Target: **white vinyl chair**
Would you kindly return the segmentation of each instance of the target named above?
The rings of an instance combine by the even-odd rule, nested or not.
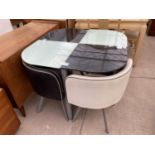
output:
[[[105,130],[108,134],[108,128],[105,114],[104,109],[116,104],[120,101],[124,93],[128,83],[129,78],[132,68],[132,59],[129,59],[126,66],[123,70],[116,74],[111,76],[99,77],[93,77],[78,75],[73,75],[75,74],[70,75],[66,78],[65,85],[66,83],[66,88],[68,103],[77,106],[81,108],[96,109],[103,109],[103,113],[105,125]]]
[[[0,35],[4,34],[13,30],[13,27],[9,19],[0,19]]]

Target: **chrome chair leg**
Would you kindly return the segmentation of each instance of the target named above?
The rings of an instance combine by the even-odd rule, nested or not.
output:
[[[65,105],[65,102],[66,98],[63,99],[63,94],[62,93],[61,86],[58,80],[57,81],[59,86],[59,90],[61,99],[61,104],[64,115],[66,120],[68,121],[69,120],[67,112]]]
[[[75,111],[75,113],[73,117],[73,120],[71,121],[75,121],[81,110],[80,106],[79,108],[78,106]]]
[[[43,103],[44,105],[43,100],[44,102],[44,97],[41,96],[41,98],[39,104],[37,106],[37,113],[41,112],[43,108]]]
[[[66,96],[65,98],[65,107],[68,117],[69,120],[72,120],[72,105],[68,103]],[[61,72],[64,86],[65,86],[65,78],[66,78],[68,74],[67,75],[67,71],[62,69]],[[66,90],[64,87],[65,90],[66,93]]]
[[[87,109],[83,109],[83,118],[81,124],[80,130],[79,131],[79,135],[83,134],[82,133],[83,128],[86,117]]]
[[[61,104],[64,115],[66,120],[68,121],[69,120],[68,117],[65,105],[65,103],[64,99],[61,98]]]
[[[65,99],[65,103],[66,101],[65,106],[67,113],[69,121],[70,120],[74,119],[71,117],[73,117],[72,114],[72,105],[68,103],[67,99]]]
[[[104,108],[102,111],[103,113],[103,117],[105,125],[105,131],[108,135],[109,133],[108,126],[106,116]]]

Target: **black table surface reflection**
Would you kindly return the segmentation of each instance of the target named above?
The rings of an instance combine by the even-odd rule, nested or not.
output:
[[[79,43],[67,60],[68,66],[64,66],[60,67],[63,69],[70,70],[76,70],[78,71],[98,74],[105,74],[110,75],[114,73],[116,73],[124,68],[127,62],[128,56],[128,47],[125,49],[118,49],[115,47],[108,47],[101,45],[79,44],[80,41],[87,32],[87,30],[75,30],[74,35],[73,34],[71,38],[70,36],[70,42]],[[67,41],[66,29],[59,29],[61,30],[52,31],[45,37],[46,39],[56,41]]]

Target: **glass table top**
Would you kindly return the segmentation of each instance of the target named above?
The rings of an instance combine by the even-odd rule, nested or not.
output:
[[[122,33],[116,31],[106,30],[90,30],[86,31],[80,31],[76,36],[71,42],[62,41],[54,41],[54,34],[52,40],[43,39],[45,40],[39,40],[35,42],[28,47],[24,49],[21,56],[23,61],[28,64],[37,66],[54,68],[61,69],[69,69],[85,71],[90,72],[110,72],[118,70],[125,66],[128,58],[127,49],[127,37]],[[55,37],[60,39],[62,37],[56,35],[55,33]],[[61,36],[65,36],[61,34]]]
[[[37,41],[28,47],[23,51],[21,56],[23,61],[29,64],[34,65],[42,66],[47,67],[59,68],[63,65],[67,65],[66,61],[69,56],[76,47],[77,45],[77,43],[72,43],[56,41],[40,40]]]
[[[84,44],[101,45],[107,46],[110,47],[115,47],[119,49],[123,48],[127,48],[127,37],[122,33],[117,31],[107,30],[96,30],[92,29],[94,30],[88,30],[86,34],[84,36],[80,42],[80,43]]]

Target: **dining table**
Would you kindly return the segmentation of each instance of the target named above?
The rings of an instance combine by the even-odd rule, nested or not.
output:
[[[123,69],[126,65],[128,58],[128,47],[129,49],[127,38],[123,33],[117,31],[109,30],[103,30],[91,29],[89,30],[84,30],[78,31],[75,37],[69,42],[68,42],[63,39],[61,40],[47,39],[41,38],[43,39],[38,40],[23,50],[21,57],[23,62],[33,66],[39,67],[43,69],[45,68],[54,69],[58,70],[61,74],[64,86],[65,88],[65,80],[68,75],[73,73],[78,70],[81,73],[90,73],[95,75],[97,74],[105,76],[108,76],[116,73]],[[73,118],[72,113],[73,107],[68,103],[66,98],[65,104],[69,119]]]

